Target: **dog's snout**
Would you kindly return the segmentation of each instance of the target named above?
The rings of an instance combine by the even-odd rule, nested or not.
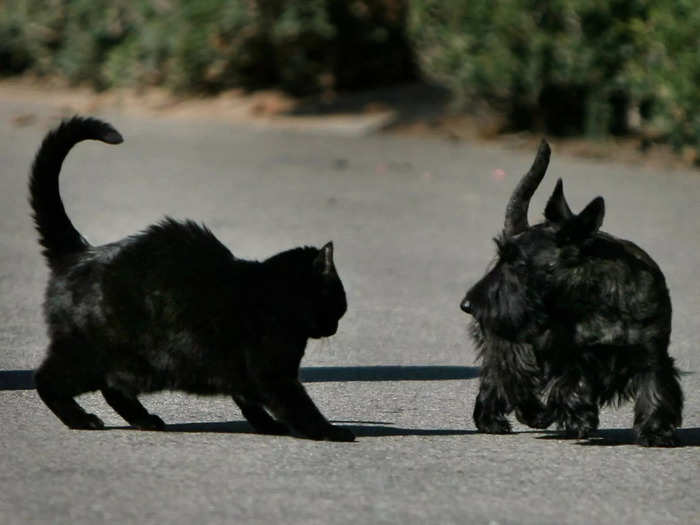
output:
[[[460,307],[462,311],[468,314],[472,314],[472,311],[471,304],[468,298],[465,297],[460,304]]]

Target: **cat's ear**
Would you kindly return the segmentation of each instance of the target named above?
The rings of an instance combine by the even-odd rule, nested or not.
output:
[[[314,264],[318,269],[322,275],[329,275],[335,273],[335,268],[333,260],[333,245],[332,241],[324,245],[320,250],[314,262]]]

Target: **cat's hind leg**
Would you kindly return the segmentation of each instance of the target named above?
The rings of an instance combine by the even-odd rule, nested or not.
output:
[[[61,352],[60,344],[52,343],[48,357],[37,370],[34,375],[35,384],[39,396],[51,411],[68,427],[74,429],[102,429],[104,425],[101,419],[93,414],[88,413],[72,398],[82,393],[97,389],[99,380],[95,378],[92,372],[81,367],[74,368],[75,361]]]
[[[243,415],[256,431],[265,434],[284,435],[289,433],[289,428],[283,423],[277,421],[271,416],[267,412],[261,405],[246,400],[243,396],[234,394],[232,397],[240,409]]]
[[[164,430],[165,424],[159,416],[149,413],[137,399],[113,388],[105,387],[101,391],[104,398],[109,405],[123,418],[132,426],[144,430]]]

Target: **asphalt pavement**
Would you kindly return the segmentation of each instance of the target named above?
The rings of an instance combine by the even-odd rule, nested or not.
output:
[[[654,257],[666,274],[674,308],[671,352],[681,370],[686,402],[680,448],[646,449],[632,444],[632,404],[602,410],[599,435],[587,440],[563,439],[554,431],[533,431],[514,422],[514,435],[496,436],[477,433],[471,418],[479,371],[459,302],[468,286],[481,276],[495,253],[492,238],[501,228],[507,196],[535,154],[473,144],[376,135],[354,138],[316,128],[312,134],[182,119],[151,120],[116,114],[109,118],[126,140],[118,147],[89,142],[76,146],[65,163],[60,185],[66,208],[76,227],[94,244],[109,242],[135,232],[166,215],[203,221],[239,258],[261,259],[290,247],[334,241],[336,265],[347,290],[349,309],[335,337],[309,343],[301,374],[313,399],[330,420],[354,430],[356,443],[330,443],[255,434],[230,399],[167,392],[142,397],[145,405],[169,425],[164,433],[133,430],[95,394],[82,395],[79,403],[105,420],[105,431],[70,431],[42,404],[31,385],[31,370],[41,362],[47,340],[40,310],[47,273],[32,227],[26,196],[27,171],[42,136],[55,121],[51,107],[0,102],[0,524],[173,523],[391,524],[395,523],[572,524],[700,523],[700,357],[696,334],[699,324],[700,172],[643,168],[563,157],[554,149],[549,171],[531,204],[530,220],[537,220],[559,175],[575,212],[599,194],[606,198],[605,231],[634,240]]]

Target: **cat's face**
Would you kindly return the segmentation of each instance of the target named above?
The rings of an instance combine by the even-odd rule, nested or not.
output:
[[[270,283],[275,288],[266,292],[269,307],[281,315],[280,320],[285,319],[285,330],[290,330],[305,338],[319,338],[331,336],[336,333],[339,321],[347,309],[345,292],[333,261],[333,244],[330,242],[319,249],[309,247],[297,248],[280,253],[267,260],[266,263],[270,269],[272,278]]]
[[[333,245],[330,241],[319,251],[313,262],[313,274],[308,292],[310,293],[310,307],[307,319],[310,337],[315,338],[327,337],[336,333],[339,321],[347,310],[347,303],[344,288],[335,268],[333,260]]]

